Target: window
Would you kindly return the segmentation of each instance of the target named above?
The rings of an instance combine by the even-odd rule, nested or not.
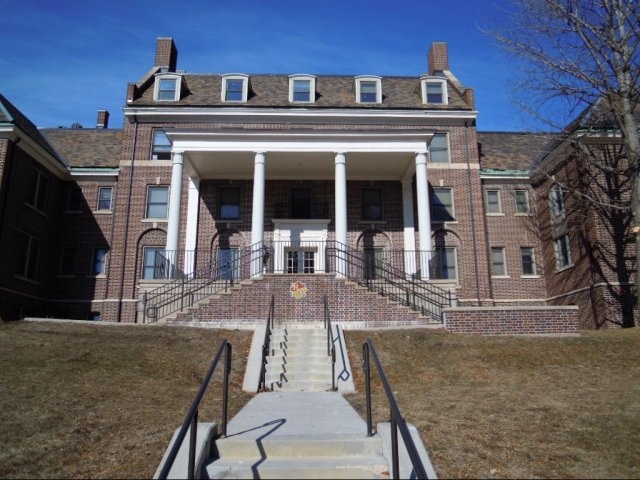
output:
[[[164,263],[161,256],[159,254],[165,250],[159,247],[158,247],[143,247],[142,279],[159,279],[164,277]]]
[[[76,262],[77,250],[75,247],[71,247],[63,247],[60,253],[60,257],[58,271],[58,275],[63,276],[72,276],[76,274]]]
[[[527,190],[515,190],[516,214],[530,214],[529,198]]]
[[[454,247],[436,247],[431,257],[429,265],[430,278],[436,280],[453,280],[457,279],[456,262],[456,252]]]
[[[374,221],[383,219],[383,209],[382,190],[379,188],[364,188],[362,191],[362,219],[366,221]]]
[[[236,187],[221,187],[220,192],[219,219],[224,220],[236,220],[240,219],[241,210],[240,205],[240,188]]]
[[[491,276],[506,276],[505,250],[501,247],[491,247]]]
[[[107,248],[95,248],[93,251],[92,263],[92,267],[91,274],[96,275],[104,275],[106,272],[106,260]]]
[[[98,192],[98,198],[97,211],[111,211],[112,193],[112,187],[99,187]]]
[[[166,134],[163,130],[153,130],[153,136],[152,153],[151,158],[154,160],[171,160],[171,144]]]
[[[431,141],[429,146],[430,160],[433,163],[446,163],[450,162],[449,148],[448,135],[445,133],[435,133]]]
[[[486,190],[486,209],[488,214],[497,214],[501,213],[501,209],[500,192],[499,190]]]
[[[521,255],[522,275],[528,276],[532,276],[536,275],[536,268],[534,256],[534,249],[531,247],[521,247]]]
[[[358,103],[381,103],[382,99],[381,90],[381,77],[356,77],[356,99]]]
[[[315,249],[311,248],[285,248],[286,256],[286,274],[307,273],[314,273],[315,269]]]
[[[169,186],[149,186],[147,194],[146,214],[146,218],[166,219],[168,215]]]
[[[226,102],[246,102],[248,95],[248,76],[244,75],[231,75],[229,76],[223,76],[222,83],[222,100]]]
[[[315,77],[309,76],[291,76],[289,86],[289,102],[298,102],[305,103],[314,102],[315,98]]]
[[[571,254],[570,249],[569,239],[567,235],[563,235],[555,240],[556,267],[558,271],[566,268],[572,266]]]
[[[82,212],[83,197],[83,193],[81,188],[76,185],[67,185],[66,198],[65,212]]]
[[[308,188],[293,188],[291,191],[291,206],[290,210],[292,219],[307,219],[311,218],[311,207],[312,203],[311,190]]]
[[[30,188],[29,192],[28,203],[40,211],[44,211],[46,207],[49,179],[42,171],[34,168],[31,172],[31,177],[29,181]]]
[[[433,188],[431,198],[431,213],[432,221],[450,221],[455,220],[453,204],[453,194],[451,188],[444,188]]]
[[[16,269],[16,274],[25,278],[35,280],[39,261],[40,240],[26,233],[22,233],[19,246],[20,250],[17,271]]]
[[[423,103],[430,104],[447,104],[448,100],[446,80],[442,79],[422,79],[422,89]]]
[[[154,93],[156,101],[175,101],[180,99],[180,77],[175,75],[168,76],[164,75],[162,76],[157,76],[155,82],[155,89]]]
[[[553,217],[558,217],[564,215],[565,211],[564,192],[562,188],[558,186],[555,186],[550,190],[549,197],[551,213]]]

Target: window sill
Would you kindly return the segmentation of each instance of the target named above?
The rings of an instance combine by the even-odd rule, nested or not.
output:
[[[38,285],[39,285],[39,282],[36,280],[26,277],[23,276],[19,274],[15,274],[14,277],[15,278],[19,280],[24,281],[31,284]]]
[[[514,216],[519,217],[530,217],[533,215],[530,213],[516,212],[514,215]]]
[[[526,279],[540,279],[541,277],[542,276],[535,274],[537,275],[521,275],[521,278]]]
[[[165,218],[143,218],[141,221],[144,223],[167,223],[169,219]]]
[[[113,211],[111,210],[98,210],[94,211],[94,214],[99,215],[108,215],[113,213]]]
[[[91,275],[87,275],[86,278],[93,279],[106,279],[108,275],[104,274],[89,274]]]
[[[573,268],[575,266],[572,264],[570,265],[568,265],[561,268],[556,267],[556,272],[554,273],[560,273],[568,270]]]
[[[42,210],[41,210],[27,202],[24,202],[24,205],[28,208],[41,215],[46,218],[48,218],[48,217],[47,213]]]
[[[73,274],[58,274],[57,273],[56,278],[63,279],[75,279],[77,275]]]
[[[512,278],[508,275],[491,275],[491,278],[496,279],[509,279]]]
[[[504,213],[498,212],[493,213],[489,212],[485,214],[487,215],[485,216],[492,217],[503,217],[505,216]]]

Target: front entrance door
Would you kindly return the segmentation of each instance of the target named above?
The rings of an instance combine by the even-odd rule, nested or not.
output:
[[[218,248],[218,277],[223,280],[228,280],[233,281],[238,279],[239,275],[239,248]]]

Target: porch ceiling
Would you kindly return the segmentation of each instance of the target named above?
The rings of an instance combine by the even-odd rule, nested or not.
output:
[[[335,154],[328,152],[266,152],[265,168],[267,180],[282,179],[333,179]],[[407,152],[346,152],[347,180],[399,180],[407,175],[412,175],[415,165],[415,154]],[[239,152],[185,151],[185,164],[191,172],[201,179],[253,179],[255,153],[251,152]]]

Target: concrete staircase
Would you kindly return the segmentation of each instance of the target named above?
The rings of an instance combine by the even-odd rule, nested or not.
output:
[[[382,436],[366,437],[366,424],[340,394],[333,392],[267,392],[259,394],[229,423],[227,437],[216,440],[214,447],[214,461],[205,467],[209,478],[301,478],[389,478],[389,463],[383,452],[384,448]]]
[[[265,384],[268,390],[275,391],[327,391],[332,389],[332,373],[331,358],[328,354],[327,339],[327,330],[318,328],[311,329],[303,328],[279,328],[272,331],[270,342],[270,354],[268,358],[265,379]]]

